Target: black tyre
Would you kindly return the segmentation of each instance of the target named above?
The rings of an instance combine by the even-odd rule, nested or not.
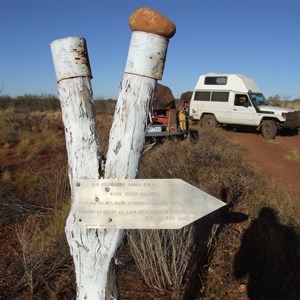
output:
[[[274,139],[277,133],[277,127],[274,121],[272,120],[264,120],[262,124],[262,133],[263,137],[267,138],[268,139]]]
[[[215,116],[211,114],[208,114],[204,116],[201,121],[201,126],[204,128],[216,128],[218,126],[218,122],[215,117]]]

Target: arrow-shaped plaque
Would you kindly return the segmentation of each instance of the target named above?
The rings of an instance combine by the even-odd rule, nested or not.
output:
[[[182,180],[178,179],[101,179],[97,180],[89,179],[76,180],[74,191],[74,209],[77,222],[86,228],[105,228],[128,229],[179,229],[212,212],[224,206],[225,203]]]

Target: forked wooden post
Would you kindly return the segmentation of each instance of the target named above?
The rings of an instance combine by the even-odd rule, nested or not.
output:
[[[138,172],[139,163],[144,143],[149,104],[154,94],[157,79],[161,79],[167,51],[168,39],[175,34],[175,25],[159,13],[149,8],[141,8],[133,13],[128,21],[133,32],[124,76],[122,81],[113,123],[111,130],[105,172],[105,179],[124,179],[135,178]],[[85,41],[83,38],[71,37],[51,42],[51,49],[57,77],[59,95],[65,128],[72,202],[74,198],[74,185],[77,179],[99,179],[101,149],[97,132],[91,84],[90,83],[91,74]],[[76,213],[72,204],[66,225],[66,234],[75,266],[77,289],[77,299],[117,299],[118,297],[114,282],[115,278],[112,277],[114,265],[112,263],[123,236],[123,230],[103,229],[87,229],[79,227],[76,221]]]

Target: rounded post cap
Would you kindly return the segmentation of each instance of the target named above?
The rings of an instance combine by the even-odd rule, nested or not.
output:
[[[143,7],[138,9],[132,13],[129,19],[129,25],[132,31],[142,31],[151,33],[159,35],[169,39],[174,35],[176,31],[176,27],[174,23],[160,13],[153,9],[147,7]]]

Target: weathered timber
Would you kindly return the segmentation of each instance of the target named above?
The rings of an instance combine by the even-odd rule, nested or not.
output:
[[[55,41],[51,43],[54,63],[56,67],[58,93],[61,104],[63,123],[64,121],[66,143],[68,158],[68,166],[69,178],[71,189],[71,201],[73,202],[73,192],[76,179],[98,179],[101,162],[102,150],[99,141],[90,77],[85,74],[91,74],[85,70],[89,67],[87,57],[82,64],[82,68],[78,67],[77,55],[88,55],[84,45],[85,39],[72,37]],[[77,289],[77,299],[105,299],[107,283],[107,276],[110,262],[115,253],[116,245],[120,239],[114,230],[82,229],[77,225],[75,212],[71,202],[71,206],[65,229],[67,239],[73,259],[75,268]],[[57,60],[60,60],[60,65],[57,67]],[[70,48],[74,53],[70,56]]]

